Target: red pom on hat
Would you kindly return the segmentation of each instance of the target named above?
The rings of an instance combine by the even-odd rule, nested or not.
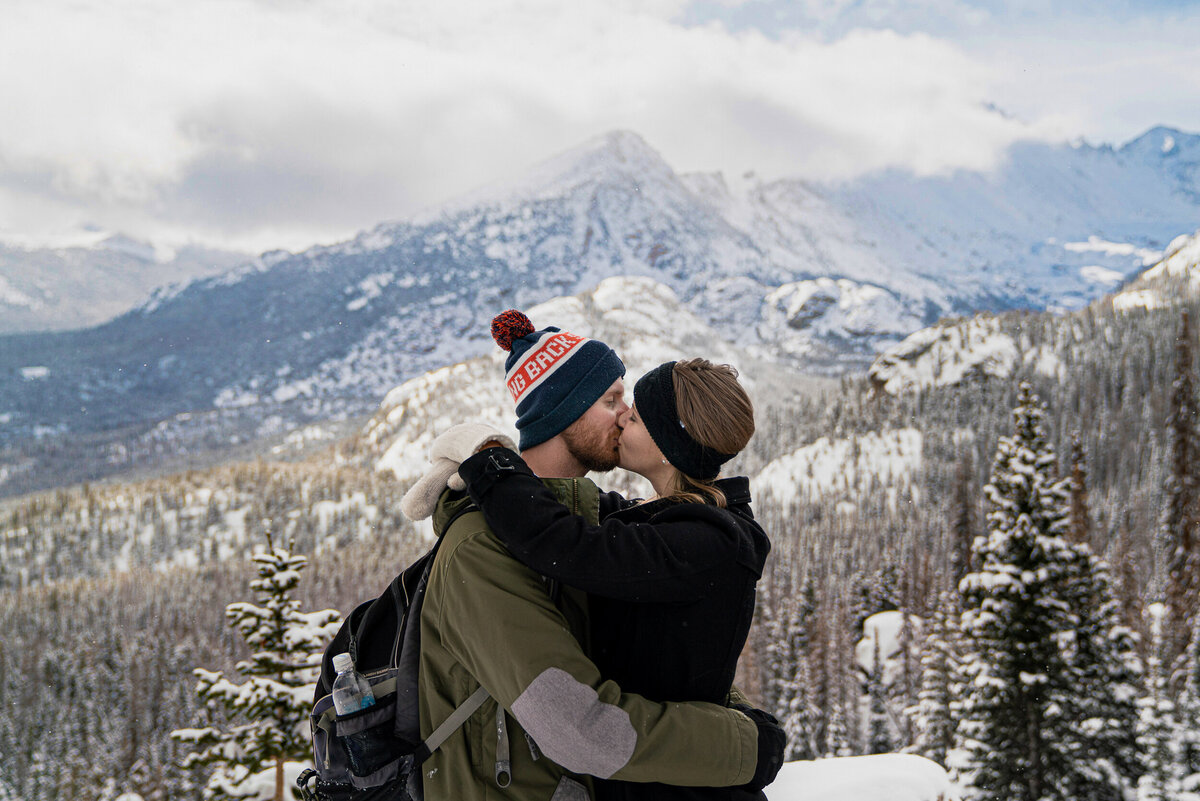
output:
[[[526,315],[516,310],[507,310],[496,316],[491,323],[491,333],[497,344],[505,351],[511,351],[513,341],[534,333],[535,329],[532,323]]]

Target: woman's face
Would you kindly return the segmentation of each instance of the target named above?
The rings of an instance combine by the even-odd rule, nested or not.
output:
[[[620,467],[639,474],[647,478],[658,488],[656,480],[670,475],[675,470],[665,459],[640,418],[636,406],[631,406],[621,417],[622,432],[619,443]]]

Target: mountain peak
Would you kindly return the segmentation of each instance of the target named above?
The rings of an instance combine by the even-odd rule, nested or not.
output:
[[[573,189],[583,185],[608,183],[614,180],[637,183],[653,179],[672,179],[676,176],[669,164],[639,135],[631,131],[615,130],[594,137],[573,148],[536,164],[516,179],[490,184],[413,219],[414,223],[425,223],[431,215],[436,217],[475,207],[501,205],[510,203],[568,196]]]
[[[1119,152],[1123,154],[1138,154],[1164,156],[1170,156],[1182,153],[1200,153],[1200,135],[1161,125],[1154,127],[1120,147]]]
[[[606,181],[616,176],[640,178],[654,176],[673,176],[674,172],[658,152],[639,135],[630,131],[617,130],[605,133],[538,164],[516,185],[525,191],[518,193],[527,196],[539,196],[546,194],[561,196],[565,188],[595,181]]]

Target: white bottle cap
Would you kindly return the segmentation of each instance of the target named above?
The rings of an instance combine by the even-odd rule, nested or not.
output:
[[[349,653],[343,653],[333,656],[333,666],[336,673],[341,673],[353,669],[354,665],[351,657]]]

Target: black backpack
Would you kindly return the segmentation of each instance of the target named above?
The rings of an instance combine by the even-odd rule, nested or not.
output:
[[[347,618],[324,653],[310,719],[316,768],[304,771],[296,781],[302,797],[310,801],[421,801],[420,765],[489,698],[482,687],[454,711],[423,743],[420,737],[418,698],[420,646],[420,614],[429,574],[442,539],[456,519],[478,508],[468,504],[448,520],[433,547],[399,574],[382,595],[357,607]],[[332,664],[334,655],[349,652],[357,669],[371,685],[377,703],[343,717],[336,714],[330,693],[336,674]]]

